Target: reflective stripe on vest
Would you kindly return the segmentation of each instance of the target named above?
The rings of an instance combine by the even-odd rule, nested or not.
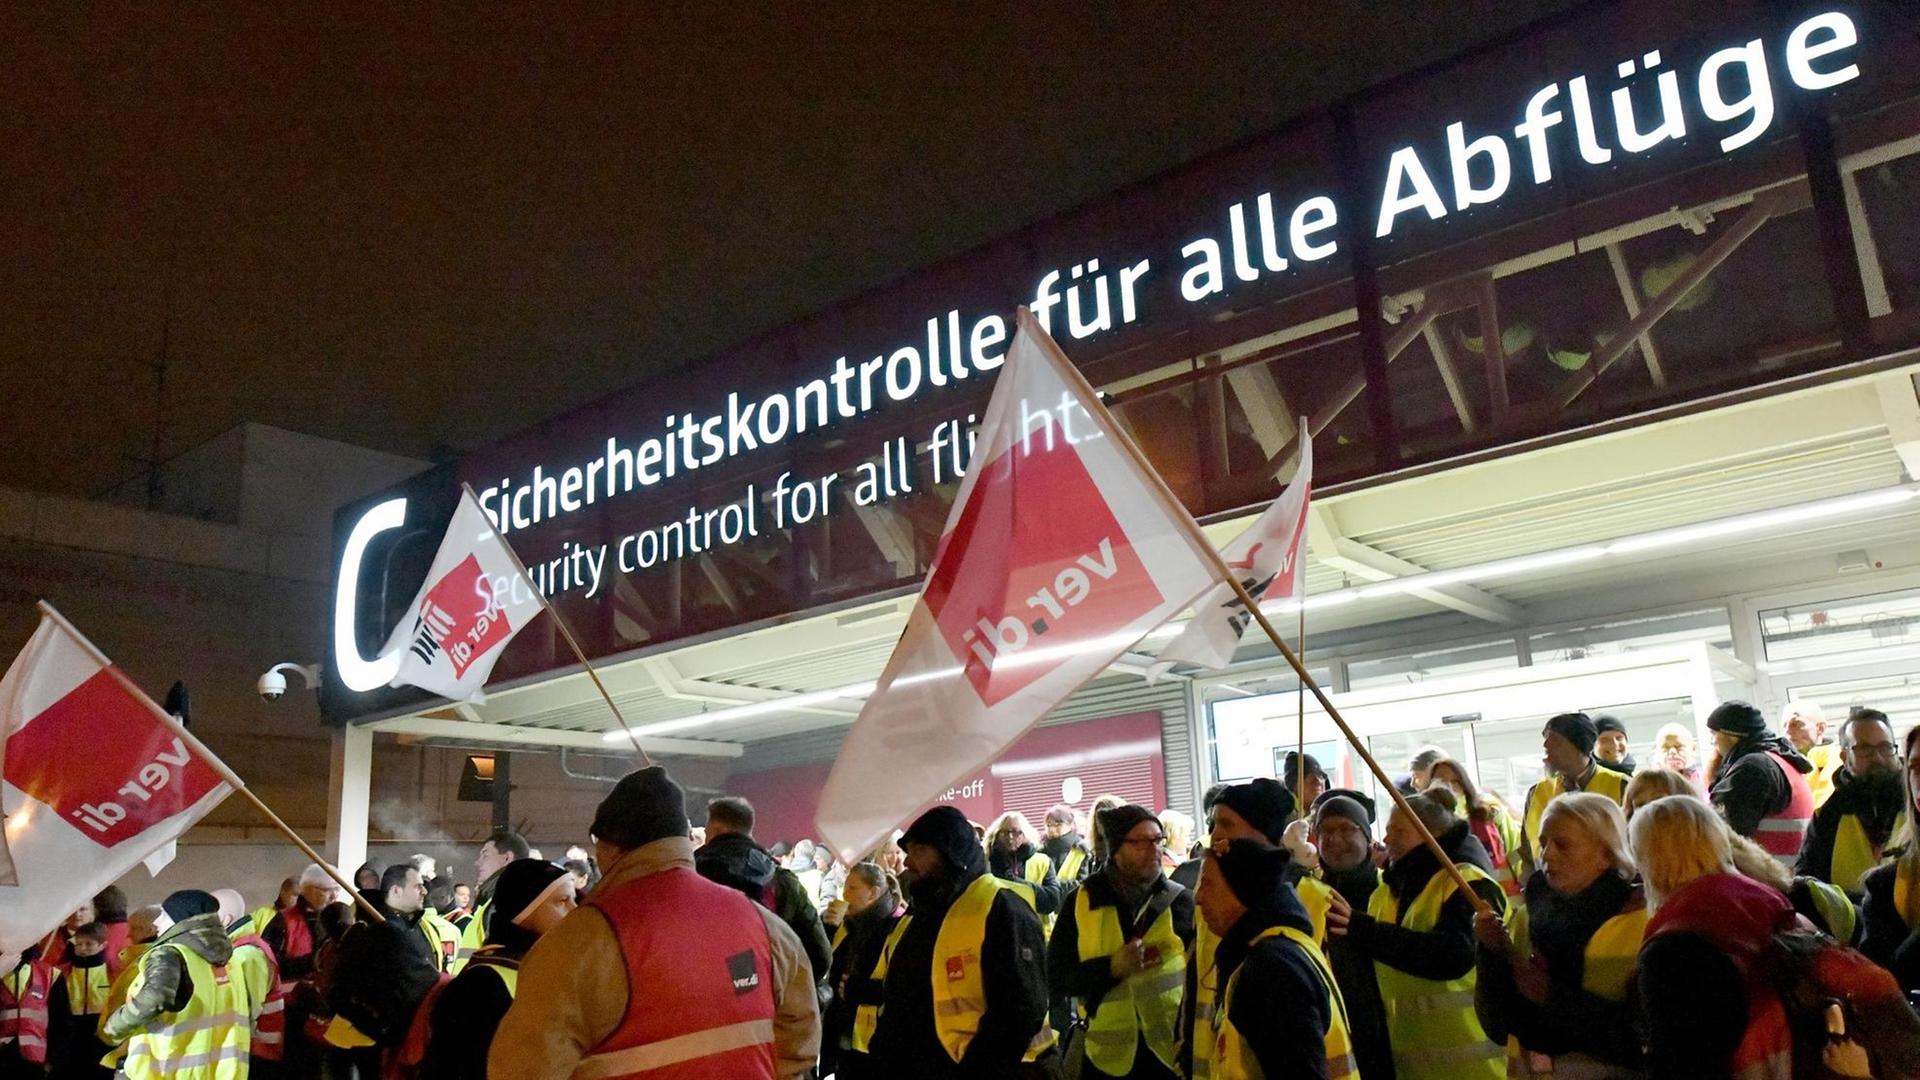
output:
[[[775,1003],[771,936],[761,908],[739,892],[702,878],[683,864],[645,874],[595,894],[590,904],[607,919],[619,945],[630,997],[643,1006],[628,1009],[620,1025],[576,1065],[571,1075],[577,1080],[647,1076],[651,1080],[697,1080],[721,1076],[741,1080],[773,1080]]]
[[[1388,1030],[1397,1073],[1434,1080],[1466,1080],[1499,1078],[1505,1073],[1502,1049],[1489,1041],[1476,1016],[1474,1005],[1475,970],[1457,979],[1440,981],[1417,978],[1376,958],[1375,973],[1387,1015]],[[1458,888],[1451,874],[1438,869],[1404,913],[1388,887],[1375,889],[1367,909],[1375,919],[1417,932],[1431,932],[1437,925],[1444,905]],[[1490,880],[1484,872],[1468,864],[1460,864],[1457,869],[1469,881]]]
[[[1213,1024],[1197,1030],[1193,1069],[1193,1077],[1210,1077],[1214,1080],[1266,1080],[1264,1072],[1229,1015],[1239,985],[1241,970],[1236,970],[1228,982]],[[1328,1080],[1347,1080],[1357,1075],[1357,1064],[1353,1056],[1348,1015],[1337,982],[1316,943],[1298,930],[1287,927],[1271,927],[1254,936],[1249,946],[1282,935],[1299,947],[1311,963],[1327,993],[1329,1024],[1324,1036]],[[1212,1038],[1203,1038],[1199,1032],[1211,1032]]]
[[[235,1080],[247,1076],[253,1006],[246,980],[224,966],[217,968],[183,944],[172,949],[179,958],[192,992],[185,1008],[131,1036],[121,1071],[131,1080]],[[138,995],[154,953],[146,953],[129,996]]]
[[[1086,1034],[1086,1058],[1101,1072],[1115,1077],[1131,1074],[1138,1045],[1144,1039],[1150,1051],[1169,1069],[1175,1068],[1175,1030],[1185,985],[1186,958],[1184,946],[1174,931],[1171,907],[1159,913],[1141,940],[1147,948],[1149,966],[1119,982],[1094,1006]],[[1094,909],[1086,888],[1075,890],[1074,918],[1078,940],[1078,958],[1083,962],[1110,958],[1127,944],[1118,909],[1110,905]]]
[[[988,874],[975,879],[950,906],[937,932],[930,971],[936,1035],[954,1063],[961,1062],[986,1010],[985,989],[981,966],[981,952],[986,932],[986,925],[995,894],[1003,888],[1018,892],[1031,904],[1031,887],[1021,883],[1007,882]],[[1043,1022],[1030,1045],[1024,1059],[1032,1061],[1052,1045],[1055,1035]]]
[[[1567,790],[1560,776],[1555,773],[1535,783],[1528,793],[1520,839],[1520,849],[1524,851],[1526,866],[1537,867],[1540,861],[1538,848],[1542,815],[1547,804],[1554,798]],[[1594,763],[1594,774],[1582,791],[1603,795],[1624,806],[1625,788],[1630,778]],[[1508,858],[1514,857],[1511,850]]]
[[[37,1064],[45,1063],[49,1023],[49,1004],[53,971],[39,960],[21,965],[0,980],[0,1045],[15,1044],[22,1060]]]
[[[1790,869],[1796,864],[1814,812],[1813,799],[1805,776],[1778,752],[1764,751],[1780,770],[1790,788],[1790,796],[1787,806],[1762,818],[1756,826],[1752,839],[1776,859]]]
[[[1858,896],[1864,891],[1864,877],[1884,860],[1884,845],[1877,846],[1872,844],[1862,823],[1856,815],[1842,815],[1836,828],[1831,860],[1831,881],[1851,895]],[[1903,831],[1906,811],[1902,811],[1889,833],[1889,837],[1900,835]]]
[[[69,1013],[75,1016],[99,1016],[104,1009],[111,987],[111,981],[104,963],[88,967],[72,967],[65,976]]]
[[[259,993],[261,1003],[253,1021],[251,1044],[252,1057],[267,1061],[279,1061],[283,1054],[285,1022],[285,1003],[293,985],[279,980],[277,963],[270,948],[262,938],[255,935],[236,938],[232,966],[242,971],[248,981],[249,992]]]

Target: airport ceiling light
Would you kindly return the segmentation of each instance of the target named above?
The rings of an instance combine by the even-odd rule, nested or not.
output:
[[[1638,534],[1609,541],[1528,554],[1465,567],[1430,572],[1312,595],[1303,602],[1309,611],[1449,585],[1476,584],[1573,565],[1807,524],[1901,504],[1920,496],[1920,484],[1908,484]],[[663,735],[735,720],[779,713],[844,699],[863,699],[874,691],[876,683],[866,682],[727,708],[634,728],[635,735]],[[1170,622],[1148,634],[1140,643],[1149,650],[1176,635],[1186,623],[1182,620]],[[1262,604],[1268,614],[1297,611],[1298,603],[1290,599]],[[617,729],[603,735],[607,742],[625,741],[627,734]]]

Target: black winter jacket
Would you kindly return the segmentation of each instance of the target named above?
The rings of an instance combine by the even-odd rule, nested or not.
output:
[[[831,964],[831,946],[818,912],[800,880],[792,872],[780,867],[774,857],[745,834],[731,833],[715,838],[694,852],[696,871],[710,880],[737,890],[771,910],[795,932],[807,954],[816,982],[825,977]]]

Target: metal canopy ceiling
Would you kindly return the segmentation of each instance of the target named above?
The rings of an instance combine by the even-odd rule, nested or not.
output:
[[[1911,373],[1904,370],[1815,387],[1318,500],[1308,562],[1309,595],[1392,576],[1378,569],[1399,562],[1428,570],[1445,570],[1900,484],[1920,459],[1920,410]],[[793,696],[844,687],[877,678],[902,627],[910,601],[896,598],[607,666],[601,673],[634,728],[725,712],[714,723],[683,726],[649,742],[662,755],[737,756],[745,743],[850,723],[860,702],[852,697],[783,705]],[[1634,605],[1666,583],[1824,557],[1852,548],[1899,549],[1898,561],[1920,562],[1920,501],[1835,521],[1811,520],[1767,532],[1519,576],[1441,596],[1401,595],[1357,601],[1311,615],[1316,634],[1366,627],[1385,638],[1396,623],[1451,609],[1485,619],[1490,627],[1528,621],[1530,609],[1593,597],[1592,610],[1605,613],[1609,595]],[[441,740],[598,748],[614,722],[583,675],[573,674],[495,693],[483,704],[435,709],[377,723],[374,728]],[[1211,528],[1217,538],[1232,535],[1243,521]]]

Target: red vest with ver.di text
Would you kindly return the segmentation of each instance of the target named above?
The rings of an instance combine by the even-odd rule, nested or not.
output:
[[[741,893],[701,878],[692,868],[675,867],[635,878],[590,901],[609,920],[621,949],[628,979],[628,1013],[619,1027],[575,1067],[574,1080],[774,1080],[774,1003],[770,935],[760,909]]]

